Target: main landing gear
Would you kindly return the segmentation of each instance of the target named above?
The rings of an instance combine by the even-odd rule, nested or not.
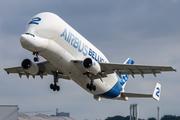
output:
[[[97,86],[93,85],[94,81],[93,74],[87,74],[88,78],[89,77],[91,81],[90,85],[89,82],[86,86],[88,90],[89,89],[90,91],[94,90],[92,91],[96,91],[96,87]]]
[[[50,84],[50,89],[54,90],[52,91],[57,91],[55,90],[60,91],[60,86],[57,85],[59,77],[58,74],[58,72],[52,72],[54,77],[54,84]]]
[[[34,62],[39,62],[39,56],[38,58],[39,53],[37,52],[33,52],[33,55],[37,56],[35,57],[34,58]]]
[[[60,87],[55,83],[56,84],[50,84],[50,89],[52,89],[53,91],[57,91],[55,90],[60,91]]]
[[[91,92],[92,90],[95,91],[96,90],[96,86],[92,84],[87,83],[89,84],[86,85],[87,89],[89,89]]]

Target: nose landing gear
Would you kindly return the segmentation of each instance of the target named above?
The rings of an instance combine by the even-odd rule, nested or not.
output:
[[[33,55],[37,56],[35,57],[34,58],[34,62],[39,62],[39,56],[38,58],[39,53],[37,52],[33,52]]]

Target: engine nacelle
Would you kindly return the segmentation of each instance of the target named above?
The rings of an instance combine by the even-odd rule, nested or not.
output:
[[[37,64],[33,63],[32,61],[28,59],[24,59],[21,64],[21,66],[26,72],[30,74],[35,75],[39,72],[39,68]]]
[[[98,62],[97,62],[93,59],[89,58],[86,58],[83,62],[83,67],[89,72],[95,75],[96,75],[101,72],[101,68]]]

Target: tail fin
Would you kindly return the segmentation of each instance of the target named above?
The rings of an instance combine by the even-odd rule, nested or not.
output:
[[[134,61],[130,58],[129,58],[123,63],[126,64],[134,64]]]
[[[124,90],[127,80],[129,76],[128,74],[124,75],[120,75],[122,76],[117,75],[119,81],[123,89]],[[132,59],[128,58],[124,63],[125,64],[134,64],[134,61]]]
[[[159,83],[157,83],[153,93],[153,98],[158,101],[160,100],[161,86]]]

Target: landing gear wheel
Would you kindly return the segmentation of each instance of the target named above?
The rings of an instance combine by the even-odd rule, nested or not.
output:
[[[96,91],[96,86],[92,84],[87,83],[89,84],[86,85],[87,89],[89,89],[90,91],[94,90],[92,91]]]
[[[54,84],[53,88],[53,91],[56,91],[56,86]]]
[[[53,89],[53,91],[57,91],[55,90],[60,91],[60,87],[58,85],[54,84],[55,85],[51,84],[50,85],[50,89]]]
[[[53,86],[55,85],[51,84],[50,85],[50,89],[53,89]]]
[[[96,91],[96,86],[93,85],[93,89],[92,87],[93,91]]]
[[[57,91],[61,90],[60,89],[59,85],[58,87],[57,85]]]
[[[92,91],[93,85],[90,85],[89,88],[90,91]]]
[[[34,62],[39,62],[39,57],[34,57]]]
[[[89,82],[86,86],[88,90],[90,85],[89,84]]]
[[[37,52],[33,52],[33,55],[37,56],[35,57],[34,58],[34,62],[39,62],[39,56],[38,58],[39,53]]]

